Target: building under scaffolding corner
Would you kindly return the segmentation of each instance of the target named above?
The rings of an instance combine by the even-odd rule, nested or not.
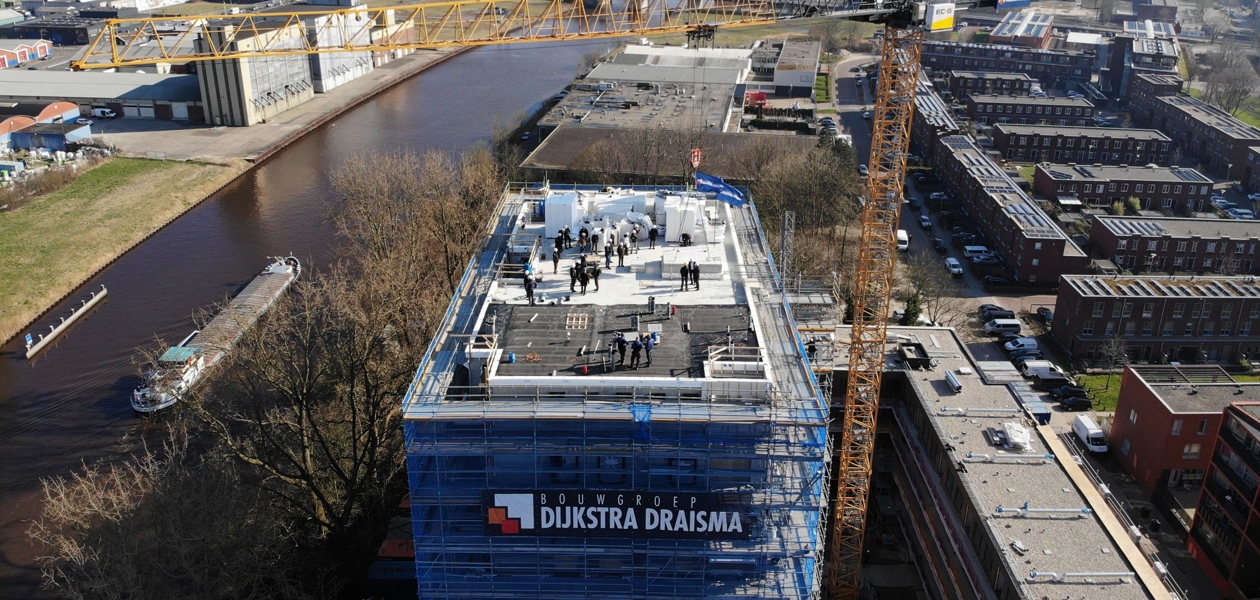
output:
[[[827,403],[813,371],[753,205],[735,207],[681,188],[509,187],[486,232],[488,241],[469,267],[404,402],[406,441],[420,598],[543,598],[554,600],[601,598],[817,598],[827,502]],[[558,240],[567,227],[573,241]]]

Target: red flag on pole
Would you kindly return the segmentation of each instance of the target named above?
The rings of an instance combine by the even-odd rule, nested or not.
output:
[[[697,169],[701,163],[702,149],[698,148],[691,149],[691,164],[693,169]]]

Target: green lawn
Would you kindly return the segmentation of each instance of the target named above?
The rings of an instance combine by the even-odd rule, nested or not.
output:
[[[1019,167],[1018,171],[1019,171],[1020,176],[1027,180],[1031,184],[1034,180],[1035,166],[1029,165],[1030,166]]]
[[[1242,375],[1233,375],[1234,379],[1239,382],[1260,382],[1260,374],[1246,374]]]
[[[1260,127],[1260,105],[1257,104],[1256,99],[1253,98],[1248,100],[1235,116],[1240,120],[1252,126]],[[1187,92],[1192,96],[1201,100],[1204,98],[1204,92],[1198,89],[1190,88]]]
[[[1093,401],[1094,410],[1102,412],[1109,412],[1114,411],[1117,403],[1123,373],[1118,372],[1110,376],[1110,383],[1109,387],[1107,374],[1097,375],[1080,375],[1076,376],[1078,383],[1090,391],[1090,396]]]

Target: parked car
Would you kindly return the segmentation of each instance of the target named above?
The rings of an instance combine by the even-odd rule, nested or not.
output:
[[[934,192],[929,195],[929,199],[933,201],[944,201],[950,198],[949,194],[945,192]]]
[[[947,252],[947,246],[943,239],[939,238],[933,238],[932,243],[933,248],[939,253],[943,254]]]
[[[909,207],[914,211],[919,211],[922,207],[920,203],[916,200],[912,198],[908,202]]]
[[[1021,337],[1004,344],[1004,349],[1010,352],[1029,349],[1039,349],[1039,344],[1036,338],[1028,337]]]
[[[919,217],[919,223],[920,227],[926,230],[932,230],[932,223],[929,217],[925,215]]]
[[[960,262],[956,258],[945,258],[945,267],[950,273],[952,275],[956,277],[963,277],[964,272]]]
[[[871,113],[868,111],[863,111],[862,114],[862,118],[867,120],[871,119]]]
[[[979,306],[977,312],[981,315],[991,311],[1004,311],[1008,310],[999,305],[988,303]]]
[[[1067,385],[1050,390],[1050,395],[1056,400],[1069,397],[1088,397],[1088,392],[1083,387]]]
[[[858,172],[862,175],[864,176],[868,175],[869,171],[867,165],[863,164],[859,164],[858,167]]]
[[[1067,397],[1059,400],[1059,404],[1062,409],[1066,411],[1083,411],[1092,409],[1092,402],[1089,398],[1076,396],[1078,397]]]
[[[1054,317],[1054,311],[1047,307],[1041,307],[1037,309],[1036,314],[1042,319],[1043,323],[1048,325],[1053,323]]]
[[[1247,200],[1254,202],[1260,202],[1260,193],[1251,193],[1247,195]]]
[[[1210,199],[1210,204],[1219,210],[1226,211],[1237,207],[1236,203],[1229,201],[1223,197],[1215,196]]]
[[[95,124],[91,119],[80,118],[75,121],[76,124],[83,125],[87,125],[89,126]]]
[[[1008,332],[1004,332],[999,335],[997,339],[998,343],[1003,345],[1014,340],[1019,339],[1024,336],[1018,333]]]
[[[823,117],[819,122],[821,126],[828,127],[835,126],[836,122],[830,117]]]
[[[1006,285],[1014,285],[1016,282],[1010,278],[993,275],[986,275],[983,279],[985,284],[997,286]]]
[[[1245,209],[1232,208],[1225,211],[1226,214],[1232,218],[1243,220],[1255,220],[1255,215],[1253,211]]]
[[[973,256],[970,260],[975,265],[1001,265],[1003,261],[995,255],[979,255]]]
[[[1032,348],[1027,349],[1017,350],[1010,354],[1010,358],[1013,360],[1021,359],[1025,361],[1032,360],[1043,360],[1044,356],[1040,349]]]
[[[986,311],[981,315],[983,320],[987,322],[988,321],[996,319],[1013,319],[1017,317],[1013,311],[998,309],[1000,310],[992,310]]]

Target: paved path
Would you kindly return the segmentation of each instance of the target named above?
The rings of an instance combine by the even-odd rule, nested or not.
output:
[[[283,146],[330,119],[431,66],[467,50],[463,49],[420,50],[375,69],[366,75],[324,94],[316,94],[312,100],[287,111],[264,123],[249,127],[215,127],[202,123],[126,118],[111,120],[98,120],[93,126],[94,134],[117,147],[124,155],[181,160],[193,159],[218,162],[231,158],[243,158],[254,161]]]

